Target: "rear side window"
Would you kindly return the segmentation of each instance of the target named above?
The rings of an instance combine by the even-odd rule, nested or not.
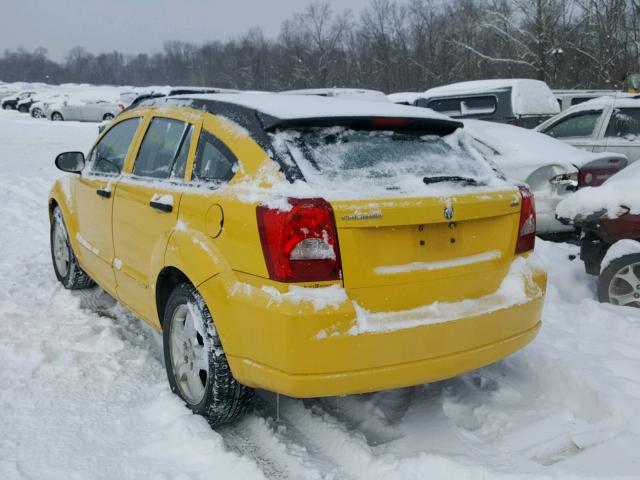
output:
[[[233,177],[238,163],[237,159],[224,143],[207,131],[202,130],[199,141],[194,166],[192,178],[195,180],[216,184],[227,182]]]
[[[631,140],[635,140],[638,135],[640,135],[640,108],[617,108],[613,111],[606,133],[606,137],[612,137],[625,138]]]
[[[557,138],[586,137],[591,137],[598,121],[602,113],[601,111],[588,111],[586,112],[579,113],[559,121],[543,132],[552,137]]]
[[[593,99],[594,97],[575,97],[571,99],[571,106],[577,105]]]
[[[144,137],[134,165],[133,175],[161,179],[169,178],[174,170],[175,165],[179,162],[186,162],[183,146],[186,139],[189,126],[186,122],[168,118],[156,117],[152,121]],[[184,165],[181,169],[184,173]]]
[[[463,99],[461,102],[461,111],[462,115],[485,115],[494,113],[496,111],[497,103],[496,97],[492,96],[483,96],[479,97],[474,97]]]
[[[88,164],[88,169],[90,173],[113,175],[118,175],[121,171],[132,141],[140,122],[140,118],[136,117],[122,121],[113,127],[104,135],[93,149],[89,155]]]
[[[439,100],[433,100],[427,103],[427,107],[443,114],[451,116],[460,116],[462,112],[461,111],[461,99],[441,99]]]

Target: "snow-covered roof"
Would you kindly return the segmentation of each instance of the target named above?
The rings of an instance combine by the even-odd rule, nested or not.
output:
[[[315,89],[309,89],[291,90],[280,92],[281,94],[294,95],[312,95],[332,97],[349,98],[356,100],[377,101],[389,101],[383,92],[375,90],[350,88],[317,88]]]
[[[640,107],[640,96],[623,93],[619,93],[614,96],[603,96],[595,98],[571,107],[563,112],[563,116],[568,113],[605,107],[612,105],[623,108],[626,107]]]
[[[490,80],[478,80],[456,83],[429,89],[422,95],[427,98],[444,97],[460,95],[488,93],[511,89],[513,113],[517,115],[542,115],[559,113],[560,109],[556,99],[546,83],[532,79],[494,79]]]
[[[607,180],[603,185],[596,187],[587,187],[580,190],[570,197],[562,201],[558,206],[556,212],[559,217],[569,219],[574,219],[578,216],[587,216],[605,210],[610,218],[614,218],[628,209],[631,214],[640,215],[640,191],[637,187],[640,183],[640,161],[636,161]]]
[[[597,95],[604,96],[612,96],[621,93],[615,90],[599,90],[595,89],[591,90],[587,89],[582,89],[578,90],[574,89],[562,90],[557,90],[555,89],[551,91],[557,96],[576,96],[574,97],[587,96]]]
[[[428,109],[394,104],[390,102],[376,102],[355,100],[343,98],[333,98],[311,95],[263,94],[250,93],[240,93],[236,94],[203,94],[176,96],[176,98],[185,98],[225,102],[242,106],[281,119],[286,120],[334,117],[389,117],[443,120],[453,122],[451,118]]]

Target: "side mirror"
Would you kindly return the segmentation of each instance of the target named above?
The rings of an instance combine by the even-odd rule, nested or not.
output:
[[[83,170],[85,163],[85,158],[83,152],[65,152],[58,155],[55,160],[55,164],[57,168],[65,172],[79,174]]]

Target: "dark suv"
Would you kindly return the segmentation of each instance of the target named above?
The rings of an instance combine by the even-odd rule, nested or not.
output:
[[[531,79],[498,79],[496,80],[482,80],[463,82],[429,89],[414,102],[416,106],[429,108],[454,118],[471,118],[511,124],[526,128],[533,128],[561,111],[554,95],[545,82]]]

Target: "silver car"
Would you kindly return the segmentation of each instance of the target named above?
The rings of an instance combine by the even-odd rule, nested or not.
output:
[[[537,233],[542,234],[552,234],[574,231],[573,226],[562,224],[555,218],[556,206],[561,200],[570,196],[581,187],[600,185],[608,178],[627,166],[628,161],[624,155],[613,153],[591,153],[580,150],[531,130],[505,124],[476,120],[463,120],[465,130],[474,140],[475,147],[488,159],[494,162],[497,166],[508,178],[529,184],[535,195],[537,214]]]
[[[112,119],[121,111],[115,101],[97,98],[92,98],[69,96],[69,98],[50,103],[47,107],[46,116],[53,121],[80,121],[99,122]]]
[[[625,154],[631,163],[640,157],[640,99],[630,95],[619,94],[615,97],[602,97],[585,102],[568,109],[538,126],[536,130],[578,148],[593,152],[613,152]]]

